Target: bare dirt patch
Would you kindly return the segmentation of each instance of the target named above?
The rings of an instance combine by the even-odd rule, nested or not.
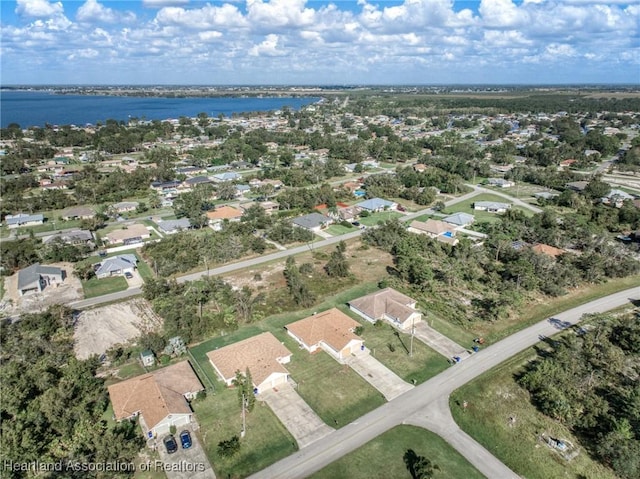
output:
[[[162,319],[154,313],[148,302],[142,299],[135,299],[130,301],[82,311],[76,321],[74,336],[75,343],[74,348],[76,355],[79,359],[85,359],[94,354],[100,355],[116,344],[128,343],[144,333],[161,329]]]
[[[4,311],[10,314],[30,313],[44,311],[49,307],[56,304],[64,304],[78,300],[83,299],[83,291],[81,283],[77,277],[73,275],[73,264],[68,262],[53,263],[46,265],[58,267],[65,271],[66,276],[62,285],[57,287],[53,286],[49,286],[40,293],[31,293],[20,297],[17,289],[18,279],[18,273],[6,278],[5,281],[5,294],[0,308]]]

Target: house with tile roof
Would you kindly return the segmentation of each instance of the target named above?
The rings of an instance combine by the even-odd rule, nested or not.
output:
[[[78,206],[66,209],[61,216],[63,220],[67,221],[71,220],[86,219],[92,219],[95,215],[95,211],[93,208],[85,206]]]
[[[125,228],[116,230],[106,234],[107,241],[111,244],[117,244],[121,243],[126,245],[142,243],[144,239],[150,238],[150,233],[146,226],[142,224],[133,224],[131,225],[127,225],[126,230]]]
[[[287,382],[289,374],[284,365],[290,362],[291,353],[272,333],[266,332],[207,353],[207,357],[218,375],[227,386],[232,386],[237,372],[244,373],[248,367],[255,387],[258,392],[271,389]]]
[[[183,427],[193,422],[193,412],[188,402],[196,397],[197,393],[204,389],[188,361],[183,361],[167,367],[108,386],[108,391],[116,420],[122,420],[137,417],[144,433],[148,437],[160,436],[168,433],[172,426]]]
[[[422,313],[415,308],[417,301],[391,288],[386,288],[381,290],[360,298],[354,299],[348,303],[351,310],[368,321],[374,323],[379,320],[384,320],[402,329],[410,329],[414,324],[422,319]]]
[[[359,351],[364,347],[364,340],[353,332],[360,324],[336,308],[333,308],[327,311],[313,315],[285,326],[287,333],[309,352],[313,353],[319,350],[323,350],[338,360],[342,360]]]
[[[208,211],[206,214],[210,225],[216,230],[221,229],[221,224],[225,221],[239,221],[244,213],[241,209],[235,208],[231,206],[225,205],[216,207],[214,211]]]
[[[456,237],[456,228],[446,222],[438,220],[429,219],[425,222],[416,220],[412,221],[408,228],[408,231],[419,234],[424,234],[441,242],[453,245],[456,245],[459,241]]]

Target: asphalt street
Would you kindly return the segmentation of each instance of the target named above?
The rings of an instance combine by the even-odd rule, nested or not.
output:
[[[519,477],[465,433],[456,433],[457,428],[448,411],[448,397],[453,391],[509,358],[540,341],[541,336],[549,337],[570,326],[578,323],[583,314],[607,311],[626,304],[633,299],[640,299],[640,287],[635,287],[585,304],[553,316],[554,321],[544,320],[512,335],[486,348],[467,360],[462,362],[351,423],[290,456],[253,475],[251,479],[294,479],[306,477],[368,442],[394,426],[405,423],[420,424],[441,435],[482,473],[491,479],[500,478]]]

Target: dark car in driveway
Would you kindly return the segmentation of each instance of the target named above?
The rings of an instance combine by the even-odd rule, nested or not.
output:
[[[181,444],[183,449],[187,449],[191,447],[192,443],[191,438],[189,431],[185,430],[180,433],[180,438]]]
[[[178,446],[176,441],[173,435],[169,435],[164,438],[163,442],[167,451],[167,453],[171,454],[174,453],[178,450]]]

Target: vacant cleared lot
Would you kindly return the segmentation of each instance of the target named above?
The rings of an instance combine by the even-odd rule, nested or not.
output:
[[[440,437],[424,429],[412,426],[397,426],[356,450],[309,477],[313,479],[333,479],[338,478],[363,479],[412,478],[402,458],[408,449],[414,450],[417,455],[425,457],[439,468],[433,472],[433,479],[480,479],[485,477],[478,471]]]
[[[560,478],[605,479],[616,477],[613,472],[592,460],[584,449],[580,447],[580,454],[569,462],[565,461],[558,453],[547,446],[539,437],[543,434],[567,441],[579,446],[578,440],[561,423],[542,414],[531,404],[528,392],[516,383],[514,376],[520,372],[526,363],[536,357],[535,349],[529,349],[481,376],[453,393],[450,402],[453,415],[459,426],[516,473],[524,477],[535,479]],[[468,405],[465,411],[460,405],[466,400]]]
[[[77,358],[85,359],[95,354],[99,355],[103,353],[114,345],[126,343],[134,339],[144,332],[155,331],[162,327],[162,319],[155,314],[148,303],[141,298],[129,301],[83,311],[77,317],[74,334],[74,348]]]

